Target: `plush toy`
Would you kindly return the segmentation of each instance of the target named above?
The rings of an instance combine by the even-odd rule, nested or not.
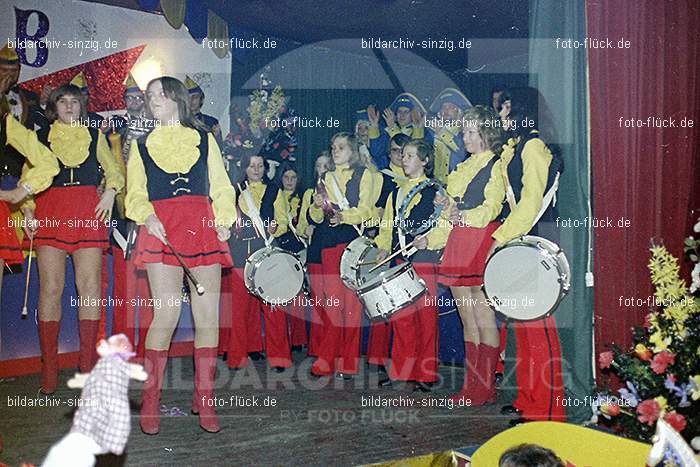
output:
[[[78,409],[75,414],[71,431],[52,447],[42,466],[47,467],[54,467],[70,465],[77,467],[95,465],[95,455],[110,453],[121,455],[126,445],[130,431],[130,410],[128,396],[129,378],[143,381],[147,380],[147,374],[141,365],[127,363],[134,354],[132,345],[124,334],[118,334],[98,343],[97,352],[100,358],[90,374],[77,373],[68,382],[69,388],[82,388]]]

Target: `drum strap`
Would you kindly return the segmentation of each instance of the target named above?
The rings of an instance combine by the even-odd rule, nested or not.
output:
[[[411,246],[410,250],[406,248],[406,239],[404,234],[402,230],[399,226],[396,226],[398,238],[401,250],[402,255],[407,259],[418,251],[415,247]],[[395,209],[395,218],[399,216],[399,213],[401,209],[401,204],[404,198],[404,192],[403,187],[400,187],[396,196]]]
[[[305,248],[308,247],[307,243],[299,236],[295,227],[293,223],[293,218],[291,210],[288,210],[287,213],[288,222],[288,226],[290,230],[293,234],[297,240],[303,244]]]
[[[332,190],[340,208],[341,212],[350,208],[350,203],[340,189],[338,182],[334,174],[329,173],[331,182],[331,190]],[[360,236],[362,236],[364,231],[364,226],[360,227],[354,224],[352,224],[355,229]]]
[[[247,204],[248,214],[252,221],[255,229],[262,238],[264,239],[266,246],[270,246],[274,237],[272,236],[267,237],[267,233],[264,227],[264,224],[261,218],[260,213],[256,206],[247,187],[241,194],[244,202]]]
[[[393,180],[398,181],[404,181],[408,180],[408,177],[398,174],[389,169],[382,169],[380,172],[392,178]]]
[[[532,223],[531,228],[535,226],[539,220],[544,214],[550,205],[556,206],[556,193],[558,188],[560,173],[557,172],[553,183],[549,190],[544,194],[541,206],[539,211]],[[517,202],[516,203],[514,192],[510,183],[506,175],[507,188],[506,186],[506,196],[511,212],[515,209]]]

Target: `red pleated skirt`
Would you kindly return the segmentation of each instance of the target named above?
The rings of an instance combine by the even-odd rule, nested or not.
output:
[[[439,282],[448,286],[478,286],[483,285],[483,276],[488,253],[494,241],[491,236],[496,229],[500,226],[500,222],[492,222],[483,228],[474,228],[465,226],[455,225],[450,233],[445,249],[442,262],[439,267]]]
[[[101,248],[106,250],[109,246],[108,237],[108,222],[98,220],[95,216],[95,209],[99,201],[96,186],[85,186],[51,187],[37,196],[36,201],[35,217],[38,222],[38,227],[34,239],[34,247],[43,246],[51,246],[71,253],[82,248]],[[29,247],[29,239],[25,237],[24,242],[25,249]]]
[[[23,256],[20,244],[16,232],[8,205],[4,202],[0,201],[0,222],[3,222],[0,226],[0,259],[7,264],[18,264],[23,262]]]
[[[215,217],[209,199],[205,196],[186,195],[178,197],[153,201],[156,215],[164,226],[168,240],[189,268],[216,264],[220,264],[224,267],[232,267],[233,264],[227,243],[218,240],[214,222]],[[139,269],[144,269],[147,263],[161,263],[174,266],[181,266],[171,249],[155,237],[149,234],[145,226],[140,226],[135,252],[135,263]]]

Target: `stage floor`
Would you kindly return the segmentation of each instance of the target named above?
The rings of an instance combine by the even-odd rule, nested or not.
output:
[[[448,407],[448,397],[461,387],[463,368],[441,367],[441,381],[430,394],[408,392],[405,388],[379,388],[375,371],[365,366],[361,374],[350,381],[311,378],[308,373],[313,359],[298,353],[295,357],[295,366],[280,374],[268,369],[264,361],[252,362],[246,370],[231,372],[223,361],[219,360],[216,395],[222,431],[217,434],[206,433],[198,425],[198,418],[190,414],[193,364],[191,358],[174,358],[169,361],[161,403],[170,410],[170,415],[161,416],[161,432],[154,436],[143,435],[138,424],[141,383],[132,381],[130,393],[132,408],[132,429],[127,451],[123,456],[102,456],[97,465],[356,465],[402,458],[482,443],[497,433],[508,428],[508,418],[499,414],[500,404],[484,407]],[[40,464],[51,445],[69,431],[80,391],[68,389],[64,384],[76,370],[63,370],[60,375],[61,387],[50,397],[38,395],[39,374],[0,381],[0,430],[4,443],[0,461],[17,466],[22,461]]]

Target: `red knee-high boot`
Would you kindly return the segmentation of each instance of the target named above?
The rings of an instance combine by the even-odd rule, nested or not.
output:
[[[164,370],[167,362],[168,354],[167,350],[159,350],[145,349],[144,366],[148,376],[143,388],[141,412],[140,417],[140,425],[143,432],[147,434],[158,434],[160,425],[160,398],[164,374]]]
[[[478,380],[477,372],[479,357],[479,347],[474,343],[465,341],[465,373],[463,382],[463,386],[460,392],[451,397],[454,402],[461,400],[465,401],[468,399],[472,399],[477,390]]]
[[[196,400],[196,404],[199,414],[200,426],[206,431],[214,433],[218,432],[220,429],[214,406],[214,390],[217,358],[217,348],[195,348],[194,352],[195,374],[194,381]]]
[[[472,405],[485,405],[495,403],[496,398],[496,394],[494,376],[495,368],[499,358],[499,348],[489,346],[485,344],[480,344],[478,352],[479,357],[476,374],[478,391],[472,393]]]
[[[57,386],[58,370],[58,338],[60,326],[60,321],[46,321],[38,320],[39,330],[40,346],[42,361],[42,375],[41,392],[45,394],[50,394],[54,392]]]
[[[81,319],[79,323],[80,349],[79,356],[79,369],[81,373],[87,373],[91,371],[97,359],[96,346],[100,320],[93,320]]]

